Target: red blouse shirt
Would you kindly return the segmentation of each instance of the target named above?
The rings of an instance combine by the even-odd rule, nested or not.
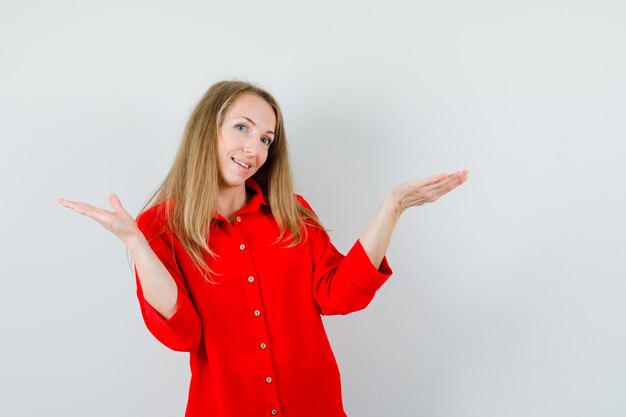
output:
[[[346,417],[342,403],[339,371],[321,320],[321,315],[347,314],[365,308],[392,272],[385,257],[377,271],[358,240],[345,257],[334,247],[325,231],[308,225],[308,238],[297,246],[287,249],[283,243],[273,244],[278,235],[278,227],[256,181],[249,179],[245,185],[256,194],[235,215],[234,225],[220,215],[210,229],[211,247],[220,257],[208,260],[217,284],[206,282],[178,240],[169,230],[162,233],[165,220],[153,207],[140,214],[136,222],[153,250],[174,278],[178,287],[178,307],[174,315],[166,321],[144,298],[136,270],[137,292],[143,318],[150,332],[162,343],[173,350],[190,352],[191,377],[186,417],[253,417],[260,416],[313,417]],[[305,200],[297,194],[298,201],[310,209]]]

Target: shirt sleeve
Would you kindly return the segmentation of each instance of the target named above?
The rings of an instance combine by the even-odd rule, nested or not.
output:
[[[313,265],[313,291],[315,299],[323,315],[329,315],[346,314],[364,309],[371,302],[376,292],[387,280],[391,276],[392,272],[385,255],[378,269],[372,264],[359,239],[356,242],[345,256],[338,251],[332,243],[327,232],[311,225],[308,229]],[[302,205],[313,212],[310,206],[301,196],[297,196]]]
[[[176,261],[172,241],[168,239],[169,233],[158,230],[157,223],[147,215],[140,215],[137,221],[138,226],[146,238],[153,251],[170,273],[177,286],[177,309],[173,316],[165,320],[144,297],[138,273],[135,267],[135,273],[137,288],[137,295],[143,319],[149,331],[163,344],[173,350],[190,352],[198,347],[201,339],[201,325],[198,314],[192,301],[183,275]]]

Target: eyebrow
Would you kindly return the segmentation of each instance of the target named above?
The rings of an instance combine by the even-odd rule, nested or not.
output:
[[[249,121],[252,125],[256,126],[256,123],[251,119],[245,116],[240,116],[243,118]],[[269,133],[274,135],[275,133],[273,131],[269,130],[265,133]]]

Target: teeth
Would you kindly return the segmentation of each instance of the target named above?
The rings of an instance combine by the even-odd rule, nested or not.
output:
[[[250,168],[250,166],[244,163],[233,158],[232,159],[233,161],[241,166],[246,168]]]

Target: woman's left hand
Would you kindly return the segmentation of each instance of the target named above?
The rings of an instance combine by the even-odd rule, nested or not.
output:
[[[390,190],[389,195],[394,203],[398,215],[402,214],[407,208],[414,206],[420,206],[426,203],[431,203],[436,201],[441,197],[466,181],[468,177],[468,169],[449,174],[441,174],[426,178],[408,181],[398,185]]]
[[[400,216],[407,208],[435,201],[467,180],[468,169],[450,174],[441,174],[423,179],[413,180],[397,185],[390,190],[385,199],[361,236],[360,240],[363,247],[373,265],[378,269],[387,250],[393,231]]]

